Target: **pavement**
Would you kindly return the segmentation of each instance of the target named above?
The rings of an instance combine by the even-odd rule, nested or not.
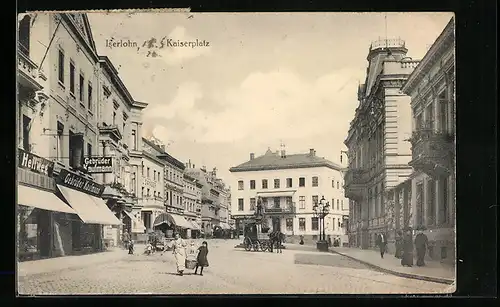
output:
[[[175,259],[170,251],[162,255],[158,253],[148,256],[142,254],[143,249],[138,247],[135,255],[128,255],[124,249],[91,255],[77,256],[78,261],[66,257],[19,263],[18,293],[28,295],[106,294],[318,294],[387,294],[450,293],[454,292],[454,287],[440,283],[404,278],[378,271],[342,255],[335,253],[319,253],[312,247],[302,246],[298,247],[290,246],[281,253],[259,252],[248,252],[242,249],[234,249],[239,240],[220,240],[214,239],[208,240],[209,250],[208,259],[210,266],[204,269],[204,276],[194,275],[187,269],[184,276],[178,276],[176,272]]]
[[[388,253],[382,259],[379,252],[372,250],[365,250],[357,248],[339,248],[331,248],[331,251],[364,264],[374,269],[401,277],[410,278],[451,285],[455,282],[456,274],[455,266],[449,264],[445,264],[438,261],[426,261],[426,265],[423,267],[419,267],[415,265],[411,267],[403,267],[401,264],[401,260]],[[416,259],[414,259],[414,264],[416,263]]]

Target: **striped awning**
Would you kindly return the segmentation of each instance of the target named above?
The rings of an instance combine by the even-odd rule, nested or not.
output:
[[[153,225],[155,227],[162,225],[162,224],[173,225],[183,228],[190,229],[194,228],[193,227],[193,225],[187,221],[184,217],[176,214],[170,213],[163,213],[156,217],[156,218]]]
[[[190,229],[201,231],[201,226],[195,221],[188,221],[194,226]]]

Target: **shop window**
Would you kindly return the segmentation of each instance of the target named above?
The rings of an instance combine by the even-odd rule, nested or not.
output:
[[[19,205],[18,208],[18,245],[19,261],[36,259],[39,253],[38,238],[38,230],[37,209],[30,207]]]
[[[274,208],[280,208],[280,199],[279,197],[275,197],[274,200]]]

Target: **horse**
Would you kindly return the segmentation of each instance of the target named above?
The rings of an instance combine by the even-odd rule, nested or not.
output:
[[[276,244],[277,253],[282,253],[282,247],[281,249],[282,244],[284,241],[284,235],[280,230],[276,230],[276,231],[271,232],[269,236],[270,238],[270,251],[273,252],[273,246]]]

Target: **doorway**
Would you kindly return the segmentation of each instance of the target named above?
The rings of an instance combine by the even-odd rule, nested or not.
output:
[[[272,219],[273,231],[277,231],[277,230],[281,231],[281,219],[278,217],[273,217]]]

